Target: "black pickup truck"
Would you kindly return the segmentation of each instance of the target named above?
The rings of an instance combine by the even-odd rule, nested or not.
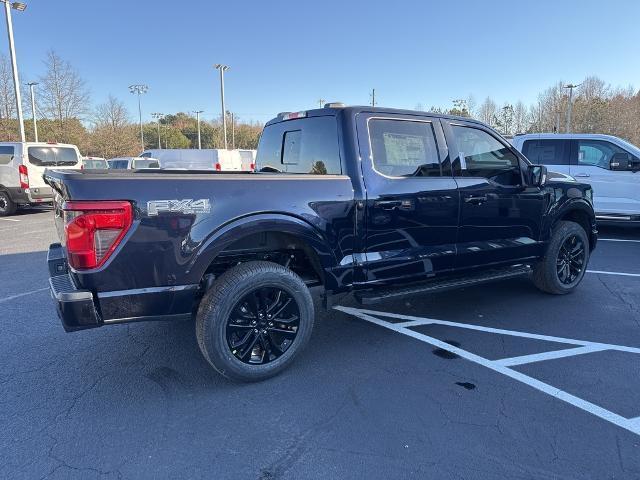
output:
[[[325,108],[295,113],[283,113],[267,123],[259,143],[256,172],[239,173],[182,171],[47,171],[45,180],[55,191],[55,217],[61,242],[50,246],[48,261],[51,289],[64,329],[72,331],[132,321],[195,319],[197,338],[204,357],[222,374],[235,380],[261,380],[284,369],[309,340],[314,322],[314,304],[309,290],[318,288],[327,306],[339,293],[352,292],[364,304],[405,295],[432,292],[529,274],[539,289],[552,294],[570,293],[581,282],[597,238],[591,187],[532,164],[491,128],[474,120],[413,111],[329,104]]]

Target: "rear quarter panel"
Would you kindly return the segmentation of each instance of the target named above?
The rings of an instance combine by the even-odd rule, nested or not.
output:
[[[329,255],[323,257],[325,269],[335,268],[343,257],[351,254],[355,218],[352,183],[348,176],[243,174],[185,174],[112,172],[108,174],[86,174],[74,173],[58,185],[65,199],[82,200],[128,200],[134,204],[135,221],[125,240],[102,268],[88,272],[76,272],[76,277],[82,287],[98,292],[165,286],[198,284],[217,251],[216,236],[231,231],[231,238],[239,238],[251,232],[259,220],[265,230],[279,231],[289,219],[300,228],[305,228],[325,244]],[[162,212],[155,216],[148,213],[148,201],[172,200],[209,199],[211,206],[210,213],[187,214],[176,212]],[[278,220],[269,222],[270,217]]]

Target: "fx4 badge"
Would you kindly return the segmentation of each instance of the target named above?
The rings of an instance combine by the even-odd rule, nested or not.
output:
[[[149,216],[156,216],[160,213],[168,212],[172,213],[193,214],[210,213],[211,209],[210,199],[199,199],[195,200],[191,199],[184,199],[180,200],[176,199],[170,200],[153,200],[147,202],[147,210]]]

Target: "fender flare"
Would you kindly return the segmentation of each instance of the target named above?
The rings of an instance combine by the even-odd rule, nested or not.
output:
[[[585,214],[588,218],[593,227],[595,223],[595,214],[592,207],[584,198],[580,197],[581,198],[572,198],[560,205],[557,211],[552,212],[547,222],[546,232],[548,237],[550,237],[551,232],[557,223],[570,212],[579,211]],[[592,241],[593,233],[590,228],[586,233],[589,237],[591,243]]]
[[[267,214],[254,214],[234,220],[224,225],[207,238],[191,261],[187,271],[190,276],[198,283],[202,278],[207,269],[218,255],[227,247],[238,240],[249,235],[264,232],[275,232],[288,234],[299,238],[312,248],[318,257],[321,266],[325,271],[337,265],[335,255],[331,250],[328,242],[317,228],[305,221],[297,217],[279,213],[269,213]]]

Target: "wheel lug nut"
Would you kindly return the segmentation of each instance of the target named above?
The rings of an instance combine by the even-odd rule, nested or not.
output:
[[[273,327],[274,323],[273,325],[273,322],[269,322],[268,326],[269,325],[271,327]]]
[[[257,333],[260,331],[258,329],[254,329],[254,332]]]

